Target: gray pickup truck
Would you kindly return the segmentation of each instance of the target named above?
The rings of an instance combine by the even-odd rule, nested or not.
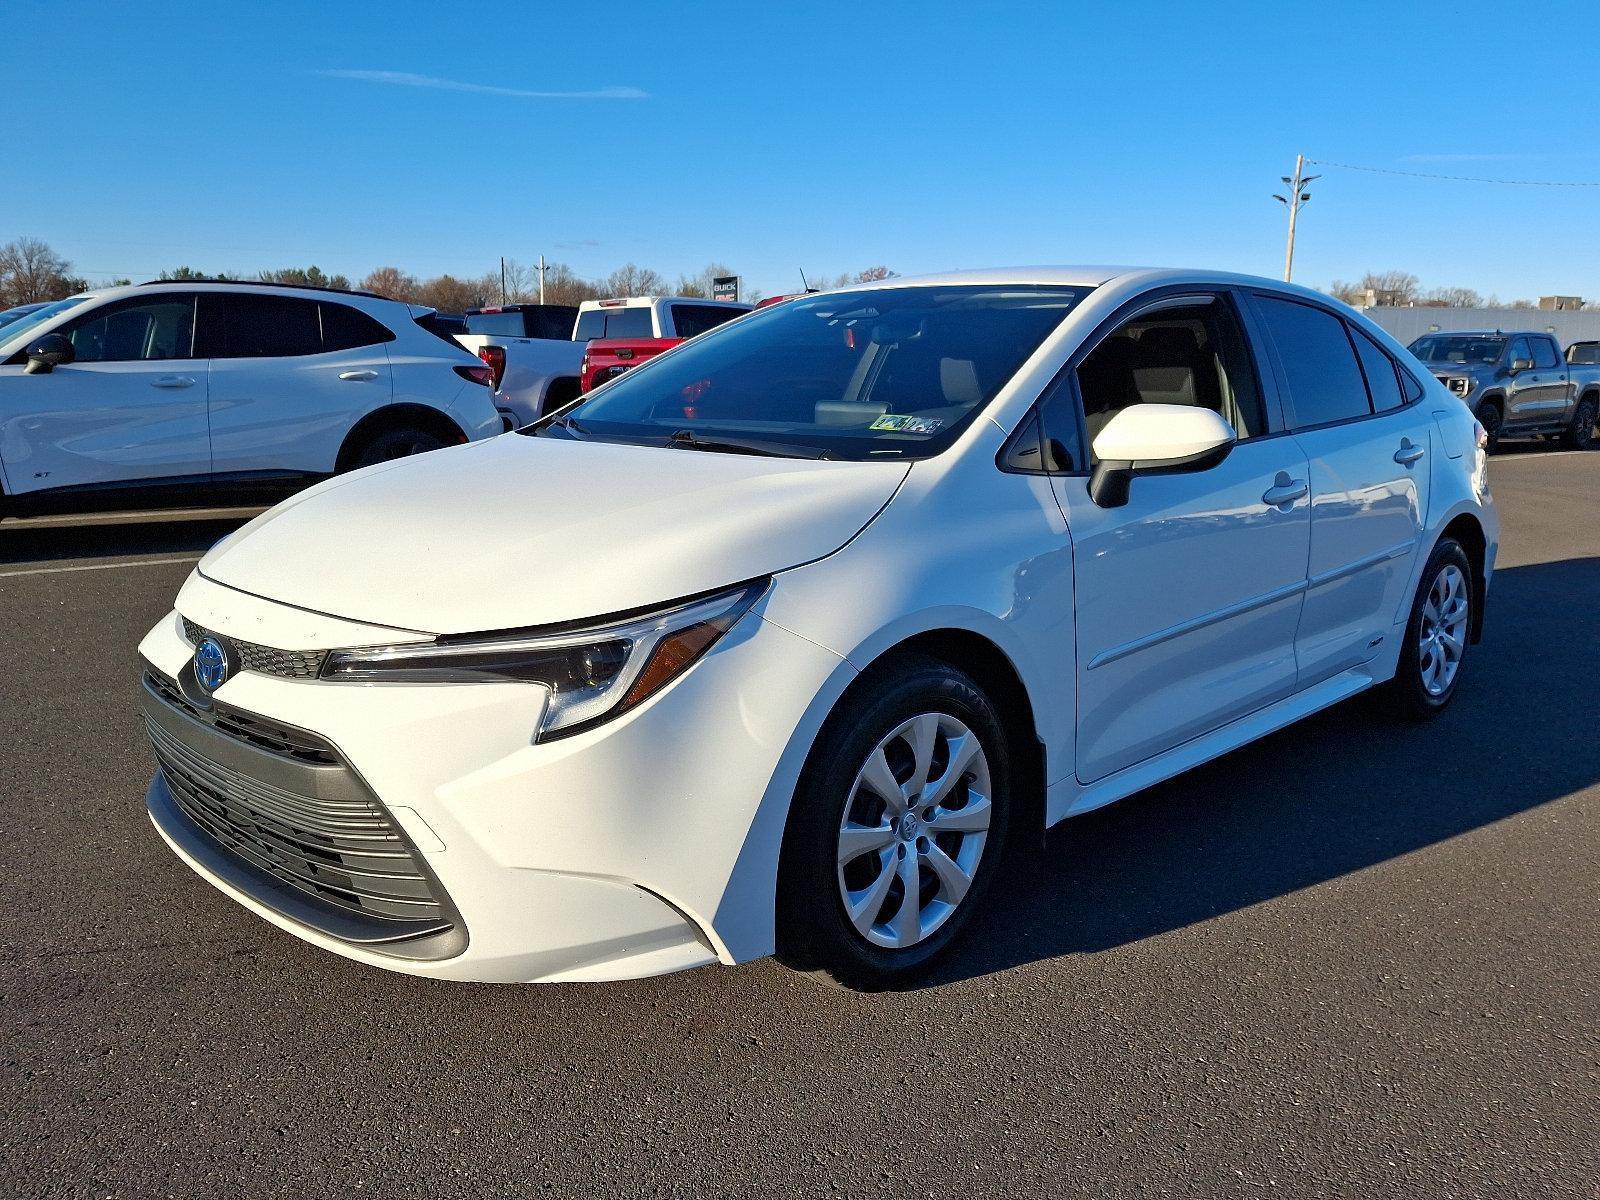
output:
[[[1487,434],[1490,453],[1496,449],[1500,438],[1558,436],[1572,449],[1589,449],[1596,441],[1596,419],[1600,409],[1600,366],[1567,361],[1553,336],[1533,331],[1457,331],[1427,334],[1415,340],[1408,349],[1472,410]]]

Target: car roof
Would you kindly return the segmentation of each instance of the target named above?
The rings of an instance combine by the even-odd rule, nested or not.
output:
[[[1298,285],[1264,277],[1200,268],[1123,265],[1036,265],[951,271],[910,277],[892,277],[867,283],[853,284],[835,290],[846,291],[913,286],[1031,286],[1100,287],[1114,283],[1133,290],[1169,284],[1184,285],[1261,287],[1284,293],[1301,295],[1326,303],[1332,300],[1328,295]]]
[[[335,296],[356,302],[358,306],[363,302],[402,303],[374,292],[320,287],[313,285],[289,285],[262,281],[207,279],[150,280],[144,283],[88,289],[70,298],[103,300],[158,293],[167,288],[201,292],[264,291],[314,298]],[[423,311],[426,306],[413,306],[413,311]]]

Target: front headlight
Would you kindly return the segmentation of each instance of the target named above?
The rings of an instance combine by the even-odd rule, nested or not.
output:
[[[640,703],[683,673],[735,624],[764,593],[769,583],[766,579],[667,609],[604,624],[543,634],[440,640],[430,644],[363,648],[331,652],[320,675],[331,681],[374,683],[473,683],[490,681],[540,683],[550,691],[536,740],[570,734],[611,718]]]

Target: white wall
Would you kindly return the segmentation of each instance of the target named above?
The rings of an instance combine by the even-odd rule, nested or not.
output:
[[[1362,309],[1363,313],[1405,345],[1437,326],[1440,331],[1467,330],[1487,330],[1552,332],[1563,347],[1577,340],[1600,340],[1600,310],[1554,311],[1526,309],[1479,309],[1412,307],[1375,307]]]

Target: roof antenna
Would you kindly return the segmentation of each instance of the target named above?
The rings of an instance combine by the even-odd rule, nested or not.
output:
[[[809,285],[802,267],[798,269],[802,279],[803,290],[807,292],[811,291]]]

